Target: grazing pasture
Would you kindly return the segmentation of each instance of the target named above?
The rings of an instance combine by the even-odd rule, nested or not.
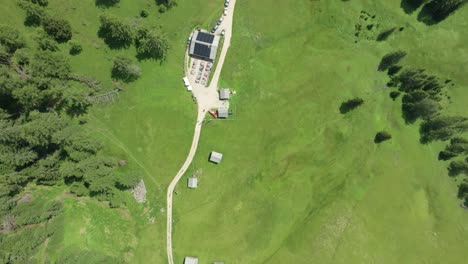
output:
[[[468,8],[463,8],[439,24],[430,26],[417,21],[417,14],[408,15],[400,7],[400,1],[274,1],[238,1],[234,21],[233,40],[221,78],[221,85],[238,91],[233,99],[237,106],[236,121],[212,121],[204,126],[197,156],[186,178],[201,169],[197,190],[189,190],[181,183],[174,205],[176,223],[173,237],[176,259],[179,263],[185,255],[199,256],[201,261],[207,262],[219,259],[231,263],[455,263],[465,259],[468,240],[467,212],[460,207],[461,201],[456,198],[456,182],[447,176],[447,163],[437,161],[437,155],[444,145],[438,142],[426,145],[419,144],[418,124],[406,125],[401,113],[401,98],[394,101],[389,97],[388,76],[377,71],[381,58],[387,53],[402,50],[409,53],[400,64],[423,68],[442,78],[453,79],[456,84],[448,89],[453,102],[442,111],[451,114],[467,114],[468,88],[466,69],[468,35],[464,34],[467,23]],[[348,113],[342,115],[339,110],[342,102],[355,97],[363,98],[364,104]],[[208,154],[213,148],[223,153],[223,162],[217,165],[207,162]],[[383,130],[391,133],[393,139],[379,144],[373,143],[376,133]],[[379,32],[391,27],[404,28],[395,32],[385,41],[376,41]],[[355,23],[363,23],[366,37],[355,38]],[[370,14],[367,22],[359,22],[363,10]],[[371,31],[364,26],[370,23],[375,24]]]

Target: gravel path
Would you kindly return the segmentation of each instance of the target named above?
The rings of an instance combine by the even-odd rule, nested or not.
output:
[[[198,113],[191,147],[187,157],[183,165],[171,182],[168,188],[167,195],[167,248],[168,264],[174,264],[172,246],[172,210],[174,189],[190,165],[195,155],[198,145],[203,121],[207,110],[214,108],[222,103],[218,100],[218,84],[219,78],[231,40],[232,32],[232,25],[234,9],[236,0],[231,0],[228,9],[228,14],[224,19],[217,31],[216,34],[219,34],[224,28],[225,32],[225,38],[218,62],[213,77],[209,86],[207,87],[195,83],[192,78],[189,78],[191,84],[193,88],[193,94],[197,100],[198,108]]]

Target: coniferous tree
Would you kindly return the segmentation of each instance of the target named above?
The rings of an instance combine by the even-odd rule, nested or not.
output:
[[[396,64],[407,55],[407,53],[403,51],[399,51],[391,53],[390,53],[386,55],[382,58],[378,68],[379,71],[385,71],[390,67]]]
[[[65,42],[71,39],[72,37],[72,30],[70,25],[69,22],[63,19],[51,17],[47,17],[43,20],[42,24],[45,31],[50,36],[59,42]]]

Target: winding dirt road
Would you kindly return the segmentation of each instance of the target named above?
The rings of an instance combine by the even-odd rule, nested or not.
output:
[[[223,103],[219,101],[217,92],[218,88],[218,81],[225,59],[231,41],[233,16],[236,0],[231,0],[228,9],[228,15],[224,17],[224,20],[216,32],[217,35],[223,30],[225,30],[224,42],[216,68],[211,82],[208,87],[204,87],[199,84],[194,83],[193,80],[190,80],[193,90],[193,96],[197,99],[198,109],[197,121],[196,121],[192,143],[189,153],[183,165],[171,182],[168,188],[167,195],[167,248],[168,264],[174,264],[172,246],[172,214],[173,196],[174,190],[177,184],[183,176],[194,158],[198,145],[203,121],[207,110],[218,106]]]

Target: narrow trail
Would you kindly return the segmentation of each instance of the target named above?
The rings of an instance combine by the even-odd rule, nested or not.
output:
[[[190,165],[195,155],[199,142],[203,121],[207,110],[217,106],[220,104],[217,93],[218,87],[218,82],[228,49],[230,45],[232,33],[232,25],[234,9],[237,0],[231,0],[228,9],[228,15],[224,17],[224,21],[220,26],[215,33],[219,35],[222,30],[225,30],[224,42],[218,62],[211,82],[208,87],[202,87],[190,80],[192,86],[194,87],[193,94],[197,100],[198,104],[198,113],[191,147],[187,157],[184,163],[169,185],[167,192],[167,232],[166,236],[167,246],[167,255],[169,264],[174,264],[172,245],[172,224],[173,194],[176,186]]]

